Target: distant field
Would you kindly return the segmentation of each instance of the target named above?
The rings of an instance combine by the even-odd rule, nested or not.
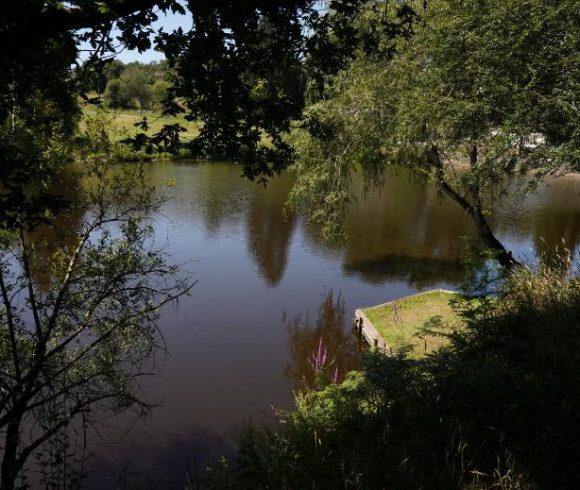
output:
[[[109,135],[115,141],[119,141],[128,137],[132,137],[142,130],[134,125],[142,120],[146,116],[149,127],[147,134],[152,135],[162,129],[163,125],[178,124],[186,129],[180,135],[181,140],[185,142],[193,140],[200,133],[198,132],[203,123],[186,121],[183,116],[163,116],[157,112],[144,110],[120,109],[106,109],[105,112],[110,121],[109,128]],[[79,99],[79,104],[82,110],[82,118],[80,122],[80,130],[83,131],[85,117],[94,116],[99,108],[93,104],[87,104],[83,101]],[[263,135],[260,144],[266,146],[270,146],[271,140]],[[97,94],[89,94],[91,98]]]
[[[182,116],[172,117],[162,116],[158,113],[150,111],[119,109],[114,110],[110,109],[106,113],[109,118],[111,123],[110,132],[112,138],[118,140],[133,136],[142,130],[134,126],[146,116],[149,126],[147,134],[151,135],[157,132],[166,124],[179,124],[187,130],[181,133],[181,138],[185,141],[190,141],[198,135],[199,131],[199,123],[186,121]],[[95,114],[97,110],[96,105],[81,103],[83,116],[91,116]],[[83,130],[83,120],[81,120],[80,129]]]
[[[461,301],[464,299],[458,294],[439,290],[411,296],[382,305],[368,308],[363,310],[368,319],[372,322],[378,332],[394,351],[399,351],[404,348],[411,348],[410,357],[419,357],[440,347],[446,343],[446,337],[423,332],[425,323],[434,317],[438,317],[445,326],[444,331],[448,332],[462,327],[462,323],[460,318],[449,302],[454,299]]]

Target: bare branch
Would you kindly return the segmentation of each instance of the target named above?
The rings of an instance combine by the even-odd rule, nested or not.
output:
[[[33,280],[31,275],[26,243],[25,240],[23,227],[20,225],[19,232],[20,243],[22,255],[22,262],[26,280],[27,287],[29,295],[29,299],[38,338],[42,340],[42,333],[40,319],[34,289]]]

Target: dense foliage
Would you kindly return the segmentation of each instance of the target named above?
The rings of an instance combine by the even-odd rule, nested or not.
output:
[[[281,417],[280,423],[274,432],[262,432],[249,427],[242,438],[236,469],[231,469],[226,462],[211,467],[199,483],[202,488],[487,488],[573,488],[580,477],[578,467],[580,428],[580,391],[577,384],[577,369],[580,359],[580,281],[554,269],[543,269],[538,273],[521,268],[511,275],[497,298],[473,301],[462,313],[467,325],[465,330],[450,335],[450,346],[417,361],[376,355],[368,358],[365,372],[354,372],[340,385],[328,385],[325,389],[304,391],[297,396],[297,409]]]
[[[165,62],[157,63],[143,64],[136,62],[121,66],[117,76],[112,76],[108,78],[104,94],[104,102],[110,109],[130,109],[161,110],[170,85],[166,79],[168,75]]]
[[[155,318],[158,306],[182,292],[158,251],[148,249],[149,230],[144,221],[149,205],[137,168],[111,178],[103,164],[112,147],[98,118],[86,123],[91,162],[84,162],[98,190],[88,193],[79,210],[79,230],[65,230],[55,242],[62,246],[43,257],[34,239],[41,225],[58,232],[58,212],[75,212],[72,200],[55,196],[53,191],[70,152],[78,118],[77,95],[96,90],[111,107],[149,109],[163,101],[163,112],[202,122],[200,134],[187,146],[192,154],[239,161],[248,177],[268,176],[285,167],[299,149],[293,203],[306,207],[329,235],[339,232],[337,225],[350,198],[350,173],[361,172],[369,185],[379,184],[385,164],[404,163],[434,182],[473,218],[485,243],[510,267],[515,263],[486,223],[492,202],[507,175],[531,169],[540,172],[579,167],[580,15],[578,0],[439,0],[399,2],[332,0],[324,15],[315,0],[102,0],[5,0],[0,6],[0,286],[2,297],[0,312],[0,429],[4,430],[2,488],[12,489],[28,458],[46,443],[61,444],[61,429],[96,403],[114,412],[139,402],[133,381],[156,342]],[[241,446],[239,471],[215,468],[206,481],[237,488],[365,487],[463,487],[471,485],[570,487],[577,481],[579,393],[575,377],[578,364],[579,282],[558,271],[543,270],[537,275],[523,268],[510,277],[497,300],[482,300],[464,312],[468,329],[453,336],[450,347],[419,361],[373,357],[366,372],[353,374],[343,384],[299,394],[297,411],[286,415],[278,432],[266,436],[250,431]],[[166,54],[170,80],[154,68],[109,62],[117,45],[142,50],[151,47],[151,25],[162,11],[186,12],[194,19],[191,31],[158,32],[154,44]],[[171,124],[152,137],[141,134],[133,139],[134,148],[178,148],[180,124]],[[81,41],[91,48],[89,59],[76,68]],[[146,277],[168,281],[151,290]],[[466,173],[453,174],[456,162],[468,164]],[[299,120],[291,139],[284,138],[294,118]],[[138,208],[123,200],[137,194]],[[111,221],[119,225],[118,235],[110,234]]]
[[[147,49],[154,45],[163,51],[174,74],[169,100],[164,112],[173,114],[184,111],[187,118],[203,122],[203,128],[190,149],[197,154],[232,158],[244,165],[244,171],[250,178],[282,168],[292,152],[280,136],[288,130],[291,119],[300,115],[303,94],[302,63],[307,50],[306,35],[320,17],[315,0],[241,0],[234,2],[227,0],[192,0],[185,2],[174,0],[105,0],[101,2],[74,1],[8,0],[0,5],[0,40],[4,48],[0,58],[0,119],[8,117],[16,94],[19,101],[35,87],[41,87],[51,99],[70,97],[78,92],[94,88],[96,78],[97,92],[104,90],[100,83],[111,58],[118,49]],[[154,33],[151,24],[159,18],[160,12],[189,13],[193,21],[192,28],[186,32],[181,29]],[[134,140],[134,148],[153,145],[161,141],[178,141],[179,125],[167,125],[153,140],[144,135]],[[355,11],[363,0],[333,0],[331,4]],[[72,73],[70,67],[76,64],[81,44],[89,51],[88,59]]]

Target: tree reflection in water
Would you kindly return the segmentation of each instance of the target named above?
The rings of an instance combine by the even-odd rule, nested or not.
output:
[[[257,266],[258,272],[269,287],[274,287],[282,280],[285,271],[288,257],[288,251],[296,223],[295,213],[285,211],[285,204],[293,179],[289,174],[283,174],[270,181],[267,187],[254,186],[252,196],[247,213],[247,225],[246,229],[249,253]]]
[[[51,190],[55,197],[67,203],[50,224],[41,224],[29,233],[29,240],[35,252],[30,258],[30,269],[36,285],[44,292],[48,291],[53,280],[65,274],[66,270],[61,270],[66,264],[56,259],[60,255],[70,255],[78,243],[78,238],[83,222],[84,215],[88,211],[83,207],[82,182],[82,174],[71,166],[55,177]]]
[[[312,356],[316,354],[321,339],[333,371],[337,368],[340,381],[346,372],[360,368],[361,364],[361,345],[356,337],[347,326],[348,322],[345,318],[345,310],[344,301],[340,293],[335,299],[334,293],[331,289],[325,296],[319,307],[318,316],[315,322],[311,323],[308,313],[305,318],[299,316],[290,321],[287,327],[289,335],[289,355],[290,361],[285,371],[285,376],[293,385],[295,390],[307,386],[314,386],[316,373],[312,363]]]

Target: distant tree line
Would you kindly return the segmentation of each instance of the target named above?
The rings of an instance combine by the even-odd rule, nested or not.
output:
[[[165,60],[148,63],[132,62],[126,64],[118,60],[111,60],[102,66],[98,66],[90,71],[84,82],[85,91],[96,93],[98,102],[104,102],[109,108],[119,109],[161,110],[162,101],[166,98],[170,83],[168,79],[168,66]]]

